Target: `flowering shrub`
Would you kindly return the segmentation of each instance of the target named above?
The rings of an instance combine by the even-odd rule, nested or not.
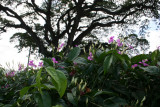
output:
[[[108,42],[114,46],[109,49],[99,48],[90,48],[89,52],[81,55],[81,47],[75,47],[66,55],[59,53],[51,58],[43,58],[41,63],[40,61],[38,65],[35,64],[33,60],[29,61],[29,68],[23,71],[23,67],[19,64],[19,69],[22,72],[15,73],[11,71],[5,75],[1,70],[0,85],[0,91],[2,92],[0,95],[0,106],[11,106],[15,107],[20,106],[34,107],[32,106],[47,107],[64,106],[73,107],[71,106],[80,107],[87,107],[85,106],[94,107],[100,107],[104,106],[109,107],[116,107],[123,106],[121,107],[131,106],[135,107],[136,106],[140,107],[144,106],[153,107],[159,106],[158,102],[160,99],[158,95],[160,94],[160,55],[159,50],[155,50],[155,51],[149,54],[142,54],[131,57],[128,56],[125,51],[127,47],[128,48],[134,48],[129,45],[128,44],[126,48],[122,40],[118,38],[115,42],[113,35]],[[64,43],[60,47],[64,46]]]

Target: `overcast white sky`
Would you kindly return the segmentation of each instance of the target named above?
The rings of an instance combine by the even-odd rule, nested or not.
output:
[[[0,39],[0,65],[3,65],[1,66],[9,69],[15,68],[13,69],[18,69],[18,65],[20,64],[24,64],[25,66],[27,65],[28,57],[27,57],[29,52],[27,51],[29,50],[25,49],[20,53],[18,53],[18,49],[14,47],[16,45],[14,44],[9,42],[9,40],[11,36],[13,33],[12,31],[5,33],[4,32],[1,36],[0,34],[1,41]],[[32,56],[32,59],[34,59],[34,56]]]

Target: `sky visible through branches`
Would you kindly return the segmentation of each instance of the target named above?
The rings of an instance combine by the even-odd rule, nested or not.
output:
[[[6,68],[11,68],[18,69],[18,64],[20,63],[25,65],[26,67],[27,63],[27,58],[28,60],[27,56],[29,52],[27,51],[30,49],[25,49],[20,53],[18,53],[18,49],[14,48],[15,44],[12,43],[12,45],[9,41],[9,38],[17,31],[13,29],[12,28],[9,32],[1,34],[0,39],[1,39],[0,42],[0,65],[1,65]],[[149,40],[150,44],[150,50],[148,51],[151,51],[155,50],[159,45],[160,47],[160,30],[156,30],[155,25],[153,21],[152,20],[149,27],[151,27],[146,31],[149,32],[149,37],[145,37]],[[117,29],[115,29],[114,32],[111,32],[107,34],[104,34],[103,42],[108,42],[108,38],[111,36],[115,36],[116,37],[120,34],[118,33],[122,33],[123,32]],[[32,55],[31,58],[32,60],[36,59],[34,60],[40,60],[35,58],[35,55]],[[132,27],[132,28],[137,31],[137,35],[139,31],[140,30],[134,27]],[[39,2],[44,0],[38,0],[38,2],[36,1],[38,4],[41,4],[41,2]],[[120,3],[119,0],[113,0],[115,1],[119,1],[117,2],[115,3]],[[94,0],[89,0],[87,1],[91,2]],[[10,64],[10,66],[6,66],[8,65],[6,63]],[[120,1],[122,2],[125,0]]]

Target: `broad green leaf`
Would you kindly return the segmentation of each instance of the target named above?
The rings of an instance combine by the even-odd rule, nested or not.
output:
[[[70,103],[71,103],[75,106],[77,106],[77,104],[74,98],[72,93],[67,93],[67,97]]]
[[[87,75],[93,72],[95,68],[95,64],[91,63],[92,64],[89,64],[87,69],[85,71],[87,72],[84,72],[84,75]]]
[[[128,56],[127,54],[122,54],[124,55],[120,55],[125,59],[125,63],[126,62],[128,66],[131,66],[131,60]]]
[[[77,92],[77,88],[75,86],[71,91],[73,96],[76,96]]]
[[[56,90],[55,86],[48,84],[41,84],[41,87],[44,87],[46,89],[55,89]]]
[[[121,55],[116,52],[116,53],[113,54],[117,57],[116,58],[120,60],[124,69],[127,70],[128,68],[128,66],[125,60],[122,56],[123,55]]]
[[[98,50],[96,52],[96,56],[98,57],[105,51]]]
[[[36,83],[38,88],[40,92],[41,93],[42,93],[40,80],[41,78],[42,67],[37,73],[36,79]]]
[[[24,87],[22,90],[21,88],[20,94],[21,99],[28,91],[30,89],[30,85],[29,87]]]
[[[107,52],[106,55],[111,55],[109,54],[117,53],[117,51],[115,50],[111,50]]]
[[[123,99],[119,97],[115,97],[111,100],[114,102],[120,105],[126,105],[127,104],[126,100]]]
[[[64,94],[67,86],[67,79],[63,72],[62,72],[58,70],[56,70],[52,67],[47,67],[46,70],[53,80],[54,81],[52,81],[54,85],[60,96],[61,98]]]
[[[116,96],[118,95],[114,93],[109,91],[100,91],[94,94],[96,95],[92,96],[95,97],[99,95],[106,94],[112,96]]]
[[[38,93],[34,94],[34,98],[36,102],[38,105],[38,107],[51,107],[52,106],[51,97],[47,91],[43,91],[42,94]]]
[[[127,105],[127,104],[126,100],[123,99],[119,97],[115,96],[110,98],[109,97],[106,101],[105,99],[106,102],[110,100],[111,101],[112,101],[114,105]]]
[[[31,99],[29,98],[33,95],[31,94],[26,94],[28,95],[24,95],[22,98],[22,100]]]
[[[40,60],[43,60],[43,65],[46,66],[53,66],[53,61],[49,58],[43,58]]]
[[[30,85],[32,86],[22,88],[20,92],[20,96],[21,98],[27,93],[30,88],[36,86],[34,85]]]
[[[106,55],[106,52],[98,50],[96,53],[97,59],[96,57],[96,61],[100,63],[101,62],[103,62]]]
[[[111,65],[113,62],[113,55],[110,55],[106,56],[103,64],[104,74],[106,74],[109,70],[111,66]]]
[[[87,64],[87,60],[81,57],[77,57],[73,62],[79,64],[85,64],[83,65]]]
[[[78,47],[76,47],[72,49],[69,53],[67,57],[67,60],[72,61],[77,57],[78,57],[78,56],[80,53],[81,49]]]
[[[43,93],[41,95],[43,103],[43,107],[51,107],[52,103],[51,102],[51,98],[48,92],[47,91],[43,91]]]
[[[42,98],[40,93],[38,93],[34,95],[34,98],[36,102],[38,105],[38,107],[44,107]]]
[[[160,74],[159,69],[157,66],[150,66],[146,67],[139,67],[145,71],[149,72],[151,74]]]

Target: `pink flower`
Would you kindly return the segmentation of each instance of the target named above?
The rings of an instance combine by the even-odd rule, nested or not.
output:
[[[39,66],[38,64],[39,67],[43,67],[43,62],[39,62]]]
[[[119,52],[118,50],[118,54],[121,54],[120,50]]]
[[[31,62],[30,60],[28,65],[33,67],[37,67],[38,66],[34,64],[33,61],[32,59]]]
[[[143,63],[143,66],[150,66],[146,63]]]
[[[22,69],[22,65],[20,63],[19,65],[18,68],[19,66],[18,70],[21,71]]]
[[[134,49],[133,48],[130,44],[129,47],[130,49]]]
[[[58,63],[58,60],[57,62],[55,58],[52,58],[53,63]]]
[[[92,60],[94,59],[90,56],[88,56],[88,60]]]
[[[132,46],[127,43],[127,46],[130,48],[128,49],[133,49],[133,46]]]
[[[133,65],[132,66],[133,69],[138,66],[138,64],[135,64]]]
[[[33,60],[31,60],[30,62],[29,60],[29,65],[33,65]]]
[[[64,44],[63,42],[60,46],[61,49],[64,45]]]
[[[150,66],[146,63],[145,62],[149,60],[147,59],[143,59],[145,60],[141,60],[143,61],[138,63],[143,64],[143,66]]]
[[[58,46],[58,50],[60,50],[64,45],[64,44],[63,42],[60,46],[59,48]]]
[[[89,56],[92,56],[92,52],[91,53],[90,51]]]
[[[93,60],[93,56],[91,52],[90,51],[88,58],[88,60]]]
[[[111,43],[113,43],[114,39],[114,36],[111,36],[108,42]]]
[[[15,71],[10,71],[12,72],[8,72],[6,75],[6,77],[13,77],[15,75]]]
[[[123,46],[122,41],[121,43],[120,39],[117,39],[117,44],[119,47]]]

